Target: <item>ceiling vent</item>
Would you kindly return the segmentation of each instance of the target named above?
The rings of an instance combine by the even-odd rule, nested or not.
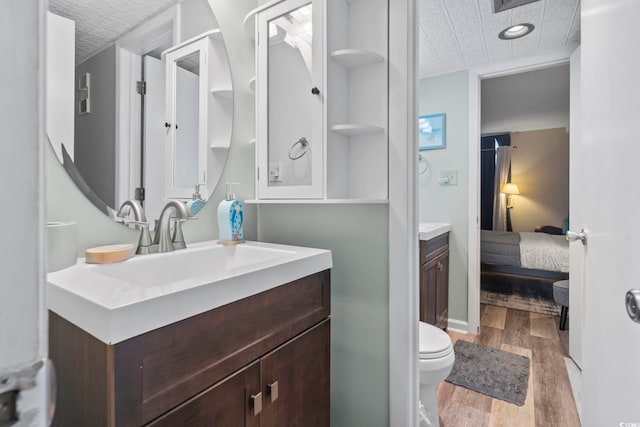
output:
[[[535,2],[540,0],[493,0],[494,4],[494,13],[498,13],[527,4]]]

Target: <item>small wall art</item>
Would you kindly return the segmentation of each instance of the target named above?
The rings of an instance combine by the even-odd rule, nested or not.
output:
[[[441,149],[446,147],[446,136],[445,113],[440,113],[438,114],[424,115],[419,117],[419,150]]]

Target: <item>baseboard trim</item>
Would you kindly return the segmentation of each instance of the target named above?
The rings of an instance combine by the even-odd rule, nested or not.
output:
[[[467,321],[463,321],[454,319],[448,319],[448,330],[454,332],[468,334],[469,332],[469,325]]]

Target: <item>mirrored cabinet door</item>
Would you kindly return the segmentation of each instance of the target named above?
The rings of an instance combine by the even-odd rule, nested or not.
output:
[[[258,13],[257,114],[257,139],[258,161],[257,181],[258,199],[323,198],[324,167],[323,102],[324,98],[323,81],[322,1],[296,0],[288,0]]]
[[[165,58],[167,70],[166,89],[167,97],[165,130],[166,134],[165,145],[165,197],[184,199],[192,196],[196,184],[206,184],[207,152],[207,123],[208,71],[206,59],[209,48],[209,40],[204,38],[167,53]]]

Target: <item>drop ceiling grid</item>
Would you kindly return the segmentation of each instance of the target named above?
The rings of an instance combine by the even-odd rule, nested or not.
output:
[[[513,13],[511,19],[513,25],[524,23],[528,23],[533,24],[535,28],[532,34],[521,38],[510,41],[502,41],[511,44],[512,53],[512,57],[519,57],[536,55],[539,51],[538,47],[541,34],[545,31],[543,23],[546,10],[544,1],[539,1],[509,10]]]
[[[49,9],[54,13],[76,21],[76,63],[81,63],[89,57],[103,49],[134,28],[140,23],[154,16],[178,2],[177,0],[50,0]]]
[[[478,0],[479,4],[480,14],[483,24],[486,45],[488,50],[488,62],[502,61],[511,57],[511,48],[510,43],[500,39],[497,36],[501,31],[511,25],[511,12],[507,11],[496,14],[493,13],[493,0]]]
[[[523,57],[536,55],[570,46],[578,46],[580,42],[580,0],[542,0],[499,13],[493,14],[493,0],[420,0],[419,6],[420,26],[420,73],[421,77],[470,68],[471,66]],[[504,29],[511,25],[527,22],[531,23],[536,27],[533,35],[510,41],[500,40],[497,36]]]
[[[540,40],[540,49],[543,50],[551,48],[555,46],[562,46],[566,40],[567,28],[571,28],[575,7],[575,0],[556,0],[552,1],[548,1],[546,6],[548,11],[545,14],[544,29],[541,33]]]
[[[420,18],[423,26],[428,33],[428,37],[437,55],[446,64],[450,61],[454,61],[457,63],[464,64],[461,53],[455,40],[455,34],[448,18],[444,3],[440,0],[422,0],[420,12]]]
[[[459,0],[452,2],[448,2],[445,7],[448,13],[453,31],[457,36],[456,38],[466,65],[476,63],[487,61],[486,47],[484,41],[482,25],[477,4],[477,0]]]

